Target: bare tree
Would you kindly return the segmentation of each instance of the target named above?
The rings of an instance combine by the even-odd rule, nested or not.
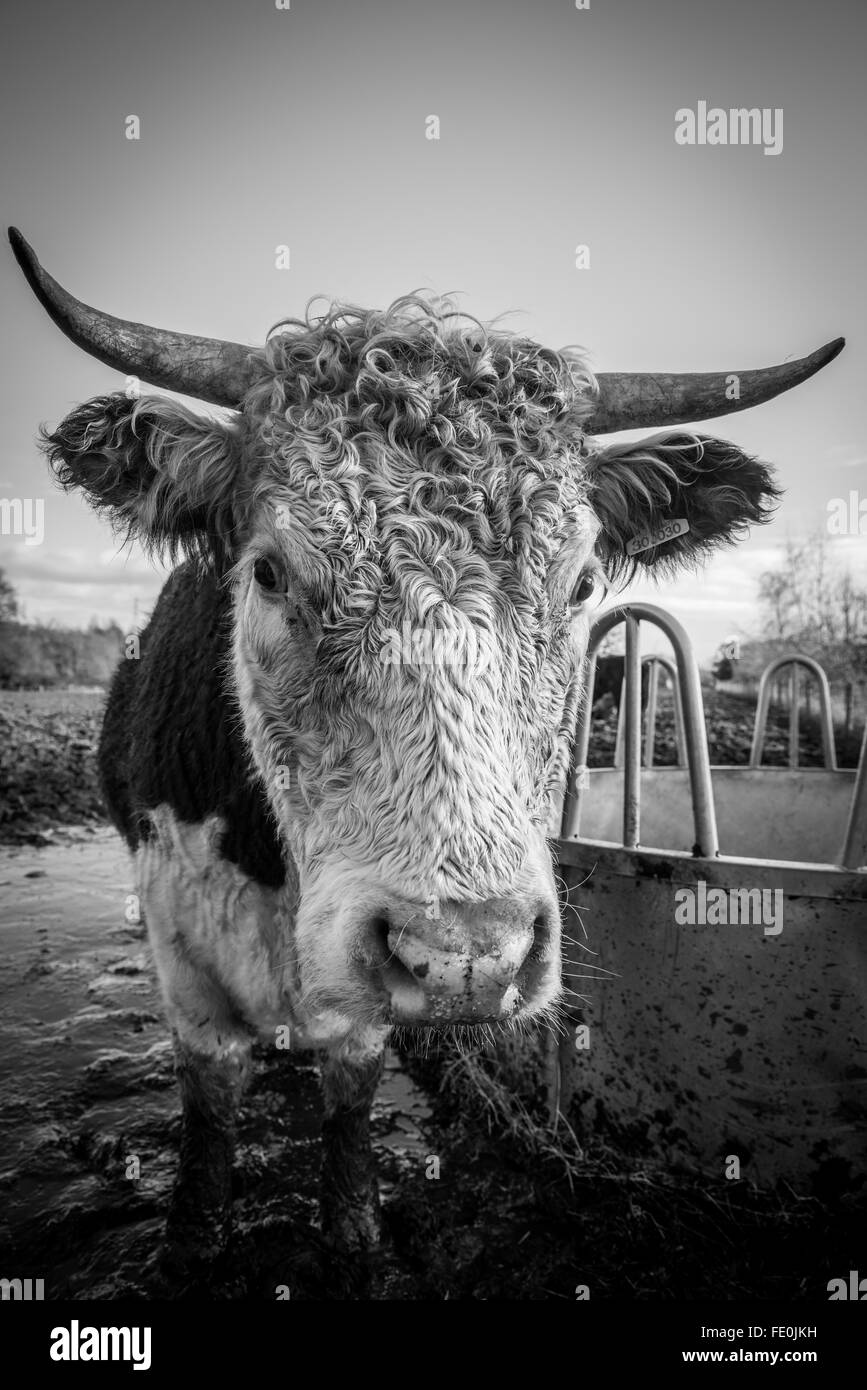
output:
[[[779,567],[762,574],[759,581],[759,597],[765,635],[775,641],[782,641],[820,661],[831,681],[844,691],[846,731],[851,727],[854,690],[867,687],[867,588],[857,585],[850,571],[836,563],[827,535],[817,532],[800,541],[788,540]]]
[[[0,568],[0,621],[7,622],[15,622],[19,615],[19,609],[16,591],[3,570]]]

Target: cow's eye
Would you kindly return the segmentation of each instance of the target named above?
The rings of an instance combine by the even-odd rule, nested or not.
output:
[[[255,561],[253,571],[255,580],[260,587],[269,592],[280,592],[286,590],[286,581],[285,576],[279,566],[273,561],[265,557],[260,557]]]
[[[573,592],[570,602],[573,607],[585,604],[593,595],[597,586],[597,581],[593,574],[588,573],[582,576],[579,580]]]

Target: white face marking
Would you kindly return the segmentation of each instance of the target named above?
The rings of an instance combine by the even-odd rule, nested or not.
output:
[[[560,607],[552,612],[552,649],[535,667],[536,690],[528,693],[514,645],[504,640],[481,672],[456,668],[392,668],[358,655],[371,645],[371,623],[357,622],[351,633],[357,649],[327,650],[333,634],[313,608],[287,551],[277,552],[272,539],[252,543],[235,576],[234,677],[247,740],[301,884],[295,936],[302,1006],[317,1014],[332,1009],[378,1026],[385,1005],[365,931],[392,904],[476,903],[526,894],[556,899],[546,833],[552,833],[551,799],[562,793],[580,661],[590,623],[585,609],[567,610],[568,595],[589,565],[593,529],[589,523],[582,541],[559,552],[549,577]],[[559,950],[545,948],[549,967],[526,999],[515,984],[508,985],[497,1007],[502,1018],[548,1011],[559,995]],[[391,1002],[404,1019],[447,1019],[448,1007],[408,980],[393,989]],[[266,543],[275,566],[284,565],[285,590],[262,593],[252,569]],[[458,980],[460,951],[445,974]]]

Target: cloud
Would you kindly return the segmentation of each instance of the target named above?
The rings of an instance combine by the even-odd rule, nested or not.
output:
[[[2,558],[2,566],[13,581],[45,582],[55,580],[72,585],[81,584],[100,585],[113,588],[126,585],[133,586],[149,580],[159,581],[165,578],[166,571],[158,571],[138,548],[124,552],[105,550],[95,556],[89,548],[77,547],[27,546],[23,544],[5,549]]]
[[[849,440],[827,447],[823,451],[824,458],[826,465],[844,468],[867,467],[867,456],[864,452],[861,441]]]
[[[167,574],[155,569],[140,550],[102,552],[95,557],[90,549],[79,547],[54,548],[21,546],[4,548],[0,563],[17,592],[27,620],[79,627],[95,618],[102,623],[115,620],[125,627],[132,627],[153,605]]]

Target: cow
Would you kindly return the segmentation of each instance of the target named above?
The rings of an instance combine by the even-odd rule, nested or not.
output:
[[[391,1033],[519,1030],[554,1023],[562,1006],[560,913],[550,846],[582,684],[590,615],[597,596],[638,569],[658,574],[690,563],[767,519],[779,493],[769,466],[730,443],[681,427],[768,400],[814,374],[840,351],[842,339],[784,366],[730,374],[592,374],[577,350],[556,351],[460,314],[446,302],[410,295],[377,312],[333,304],[321,315],[280,321],[261,349],[125,322],[78,301],[44,270],[20,232],[10,230],[11,245],[31,287],[63,333],[104,364],[132,378],[224,408],[217,418],[163,395],[124,390],[83,403],[41,440],[61,486],[76,489],[125,536],[177,562],[141,638],[140,660],[121,660],[107,702],[98,762],[107,806],[128,846],[173,1039],[182,1106],[181,1154],[167,1221],[167,1252],[184,1268],[214,1259],[230,1239],[233,1132],[255,1040],[288,1029],[292,1045],[319,1050],[324,1101],[321,1219],[325,1236],[341,1251],[369,1251],[379,1239],[380,1217],[368,1114]],[[599,436],[640,425],[662,431],[638,442],[604,444]]]

